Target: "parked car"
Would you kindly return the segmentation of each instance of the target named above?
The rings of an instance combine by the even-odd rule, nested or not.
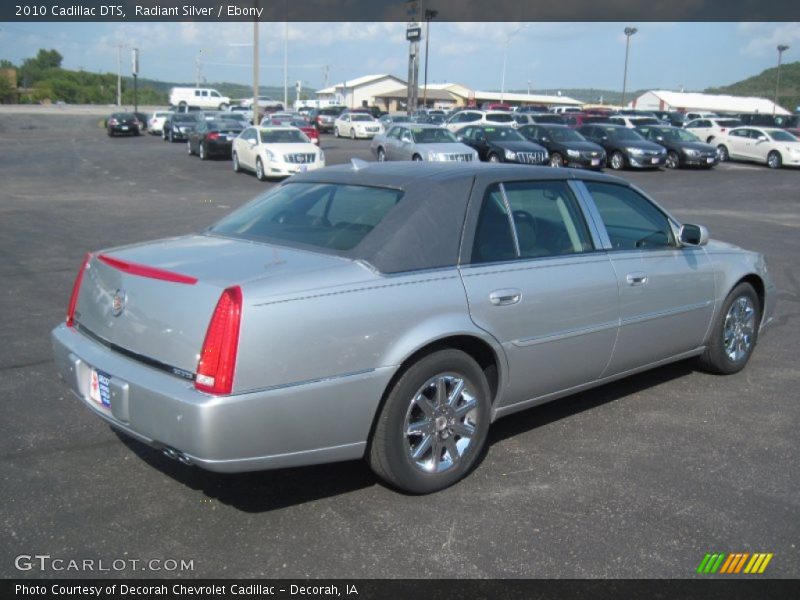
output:
[[[525,106],[519,106],[514,109],[514,112],[519,113],[547,113],[548,109],[544,106],[532,105],[527,105]]]
[[[510,112],[500,111],[492,111],[494,112],[467,109],[455,113],[446,120],[445,125],[451,132],[455,132],[467,125],[478,125],[482,124],[497,125],[516,125],[514,117]]]
[[[165,121],[171,113],[170,111],[155,111],[151,116],[148,125],[148,132],[152,135],[162,135],[163,127]]]
[[[685,112],[685,121],[689,122],[693,120],[700,119],[718,118],[721,116],[716,113],[712,112]]]
[[[481,106],[481,110],[488,111],[503,111],[510,112],[515,108],[513,106],[505,103],[499,102],[484,102]]]
[[[602,146],[589,141],[575,130],[565,125],[557,124],[542,124],[521,126],[517,131],[527,139],[545,147],[549,153],[549,166],[554,167],[565,167],[594,169],[599,171],[603,169],[606,163],[606,153]]]
[[[467,162],[479,160],[478,153],[468,146],[458,141],[454,135],[446,129],[434,125],[424,124],[402,124],[393,126],[384,134],[375,135],[371,144],[370,150],[380,163],[389,160],[404,160],[438,162]]]
[[[430,493],[454,484],[477,466],[493,420],[666,363],[696,357],[701,368],[725,375],[745,369],[761,334],[772,320],[777,296],[762,255],[708,239],[706,228],[679,222],[627,181],[586,171],[524,168],[518,165],[372,163],[357,166],[343,165],[298,175],[228,215],[202,233],[88,253],[78,273],[64,321],[51,334],[55,368],[81,405],[117,430],[185,464],[223,472],[255,471],[364,458],[381,479],[405,492]]]
[[[726,133],[730,129],[741,126],[742,122],[738,119],[734,118],[703,118],[693,120],[686,123],[683,127],[692,133],[702,140],[708,143],[713,143],[715,139],[720,137]]]
[[[231,103],[230,98],[221,94],[216,89],[193,87],[174,87],[170,89],[169,101],[170,105],[177,107],[195,106],[204,109],[213,109],[226,110]]]
[[[109,137],[113,137],[118,134],[133,135],[140,136],[140,124],[139,119],[132,113],[122,112],[118,112],[110,115],[106,122],[107,133]]]
[[[334,121],[333,133],[337,137],[347,136],[354,140],[358,138],[371,138],[383,132],[383,128],[379,121],[373,118],[370,114],[357,112],[345,112]]]
[[[667,148],[666,167],[672,169],[689,166],[698,166],[710,169],[718,163],[717,151],[716,146],[702,142],[692,133],[685,129],[669,126],[642,126],[635,129],[646,139]]]
[[[236,115],[243,119],[246,123],[253,124],[253,113],[252,109],[246,107],[238,106],[229,106],[229,111],[232,115]]]
[[[548,113],[534,112],[527,112],[525,113],[514,113],[512,116],[517,125],[521,127],[525,125],[549,123],[560,124],[566,124],[566,115]]]
[[[248,127],[233,141],[232,154],[234,173],[246,169],[254,172],[259,180],[264,181],[273,178],[282,178],[298,173],[318,169],[325,166],[325,154],[304,133],[295,127],[277,126],[267,127]]]
[[[310,141],[316,145],[320,145],[320,135],[318,131],[307,119],[301,118],[294,118],[290,119],[282,118],[277,118],[269,120],[265,118],[260,125],[265,126],[288,126],[297,128],[301,131],[308,137]]]
[[[133,116],[134,115],[140,124],[138,125],[140,133],[146,131],[148,126],[149,117],[147,113],[141,112],[133,112]]]
[[[444,115],[436,113],[429,113],[414,117],[413,122],[420,124],[428,124],[435,125],[443,128],[446,120],[446,118]]]
[[[572,105],[566,106],[555,106],[550,108],[551,112],[556,114],[577,113],[583,112],[580,107]]]
[[[588,124],[601,123],[608,123],[609,116],[605,114],[587,113],[566,113],[560,116],[562,117],[564,123],[571,127],[576,129]]]
[[[202,161],[215,156],[231,157],[232,144],[234,139],[243,131],[244,127],[240,123],[233,120],[218,119],[220,120],[202,121],[197,124],[196,128],[189,133],[187,147],[189,155],[197,154]]]
[[[606,152],[608,164],[612,169],[617,170],[625,168],[648,169],[657,169],[663,166],[666,161],[667,151],[663,146],[646,140],[637,132],[624,126],[611,124],[594,124],[582,126],[578,130],[585,138],[602,146]]]
[[[390,126],[394,124],[409,123],[413,122],[413,118],[405,113],[391,113],[383,116],[379,118],[379,121],[386,131]]]
[[[660,120],[654,116],[642,116],[614,115],[606,118],[606,122],[612,124],[621,125],[630,128],[635,128],[640,126],[653,125],[660,125],[662,124]]]
[[[783,129],[773,128],[738,127],[728,131],[725,137],[718,139],[717,153],[720,161],[735,160],[750,161],[762,163],[774,169],[784,166],[800,166],[800,139]]]
[[[507,162],[535,165],[543,165],[548,163],[549,158],[548,151],[540,145],[528,140],[514,129],[508,126],[470,125],[456,132],[457,140],[474,149],[481,160],[494,163]]]
[[[177,113],[172,113],[165,121],[162,130],[162,140],[171,142],[187,140],[189,135],[200,122],[195,114]]]
[[[267,110],[276,111],[284,110],[283,103],[268,96],[258,96],[257,101],[258,108]],[[251,97],[242,100],[240,103],[241,107],[248,109],[252,111],[253,103],[253,98]]]
[[[329,132],[333,132],[335,120],[345,109],[345,107],[330,106],[325,108],[313,109],[309,115],[310,120],[320,133]]]
[[[781,128],[786,130],[796,137],[800,136],[800,115],[775,115],[756,113],[744,113],[737,116],[742,125],[754,126],[758,127]]]

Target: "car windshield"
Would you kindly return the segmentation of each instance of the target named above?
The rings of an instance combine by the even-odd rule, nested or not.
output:
[[[628,128],[622,127],[604,127],[603,130],[606,131],[609,137],[621,141],[642,141],[643,139],[639,134]]]
[[[373,121],[373,119],[370,115],[364,114],[354,113],[352,114],[351,115],[351,121],[355,122],[358,121]]]
[[[544,131],[549,134],[552,140],[558,142],[570,142],[585,141],[585,138],[580,134],[574,130],[568,127],[555,127],[551,128],[545,128]]]
[[[456,143],[457,140],[453,134],[446,129],[432,128],[413,128],[411,131],[415,142],[419,144],[434,143]]]
[[[796,142],[800,140],[790,133],[785,131],[774,130],[767,132],[770,138],[775,141],[784,142]]]
[[[260,130],[261,143],[308,143],[308,139],[301,131],[293,129],[276,129],[270,130]]]
[[[658,135],[659,135],[666,139],[670,140],[686,142],[696,142],[701,141],[695,135],[688,131],[680,128],[668,128],[655,129]]]
[[[500,128],[485,128],[484,131],[487,140],[496,142],[519,141],[526,141],[526,139],[519,133],[515,130],[507,127],[502,127]]]
[[[514,120],[512,115],[508,113],[498,113],[496,114],[487,114],[485,118],[486,121],[502,123],[511,122]]]
[[[403,194],[401,190],[373,187],[320,183],[289,183],[278,188],[235,211],[212,227],[209,231],[216,234],[265,242],[299,244],[336,251],[350,250],[359,244],[383,219],[400,200]]]

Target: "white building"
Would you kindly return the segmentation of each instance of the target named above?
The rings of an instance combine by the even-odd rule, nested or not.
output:
[[[634,99],[629,105],[630,107],[643,110],[651,110],[691,112],[705,111],[720,113],[751,113],[772,114],[785,115],[792,113],[775,104],[770,100],[764,98],[721,95],[687,92],[677,92],[661,90],[651,90]]]
[[[365,103],[370,106],[375,105],[375,100],[378,95],[395,90],[399,87],[408,85],[405,81],[388,74],[378,74],[365,76],[342,82],[320,90],[316,92],[317,99],[323,101],[331,101],[337,104],[351,108],[361,107]]]

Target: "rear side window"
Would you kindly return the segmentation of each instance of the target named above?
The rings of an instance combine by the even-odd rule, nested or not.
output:
[[[646,198],[629,187],[612,184],[585,181],[585,184],[593,198],[609,236],[613,249],[618,250],[655,249],[676,246],[668,217]]]
[[[211,228],[212,233],[266,242],[301,244],[336,251],[350,250],[359,244],[399,202],[403,191],[393,189],[346,185],[315,183],[295,183],[284,185],[234,212]]]
[[[487,191],[478,220],[472,258],[472,263],[481,263],[547,257],[581,253],[593,250],[588,229],[577,204],[566,183],[558,182],[513,182],[492,185]]]

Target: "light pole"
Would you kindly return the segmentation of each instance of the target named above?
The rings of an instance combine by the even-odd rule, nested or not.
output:
[[[626,27],[624,30],[624,34],[626,35],[626,47],[623,82],[622,97],[621,104],[624,109],[625,106],[626,87],[627,81],[627,73],[630,39],[633,35],[637,33],[638,29],[630,27]]]
[[[288,46],[289,26],[288,19],[285,23],[284,34],[284,100],[283,104],[284,106],[284,110],[288,110]]]
[[[503,64],[502,71],[501,88],[500,103],[503,103],[504,98],[505,88],[506,67],[508,47],[513,38],[523,29],[527,28],[530,25],[526,23],[512,32],[507,38],[504,45]]]
[[[438,10],[426,9],[424,14],[426,23],[426,30],[425,37],[426,41],[425,52],[424,77],[424,84],[423,107],[427,109],[427,92],[428,70],[429,42],[429,33],[430,21],[438,16]]]
[[[773,106],[773,117],[776,112],[776,108],[778,104],[779,93],[780,79],[780,72],[781,68],[782,56],[783,52],[789,49],[789,46],[784,44],[777,45],[778,57],[777,76],[776,81],[776,85],[775,100]]]

